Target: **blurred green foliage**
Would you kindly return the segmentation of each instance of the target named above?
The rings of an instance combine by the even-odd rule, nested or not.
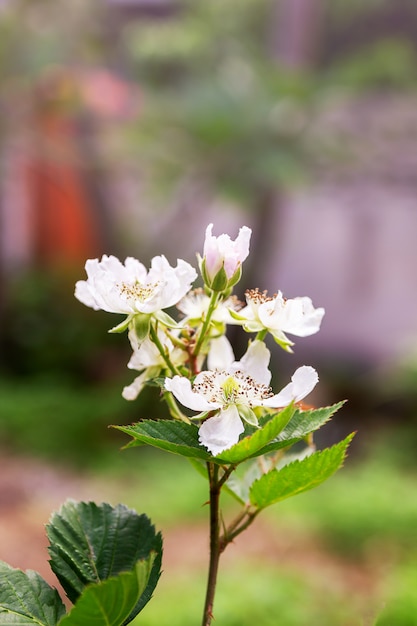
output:
[[[114,316],[101,312],[97,314],[79,303],[73,296],[75,280],[72,273],[68,274],[62,271],[40,270],[26,270],[9,281],[2,310],[2,323],[0,329],[0,372],[7,376],[31,377],[39,379],[46,378],[50,381],[59,379],[76,382],[82,385],[104,377],[110,373],[118,375],[122,358],[128,356],[128,351],[123,349],[107,331],[114,323]],[[108,361],[107,367],[111,372],[106,372],[106,356]]]
[[[369,451],[369,456],[352,459],[338,475],[315,490],[274,506],[263,516],[261,533],[278,537],[278,544],[287,543],[289,554],[294,550],[293,564],[288,566],[274,560],[271,552],[266,557],[248,556],[237,565],[225,560],[216,607],[216,616],[228,624],[275,624],[278,610],[284,623],[296,626],[303,623],[338,625],[373,624],[377,615],[383,611],[378,625],[411,626],[415,624],[415,580],[417,561],[417,547],[415,541],[417,510],[414,495],[417,483],[417,472],[399,468],[389,455],[389,437],[384,446],[379,444]],[[144,508],[157,523],[167,528],[202,524],[207,512],[203,505],[207,497],[205,482],[197,472],[193,473],[185,459],[144,448],[126,450],[119,455],[126,458],[126,468],[119,467],[120,476],[130,476],[124,483],[124,500],[131,506]],[[201,607],[199,601],[204,591],[204,555],[200,558],[201,566],[190,581],[186,571],[183,577],[177,567],[173,576],[168,565],[158,591],[164,595],[164,602],[154,602],[141,617],[149,626],[167,622],[190,625]],[[357,589],[343,588],[342,582],[329,579],[328,558],[339,568],[346,568],[348,579],[354,571],[369,578],[369,588],[360,583]],[[120,498],[120,484],[108,466],[103,469],[107,482],[113,482]],[[224,514],[234,517],[234,501],[227,497]],[[322,555],[323,567],[311,565],[311,550],[317,559]],[[305,558],[310,567],[304,568],[303,551],[296,548],[299,540],[306,550]],[[135,479],[130,475],[133,467],[136,471]],[[180,594],[183,602],[175,603]],[[177,608],[172,616],[172,605]]]

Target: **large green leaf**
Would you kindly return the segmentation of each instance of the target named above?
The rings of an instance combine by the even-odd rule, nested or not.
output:
[[[121,626],[130,622],[135,614],[134,609],[148,584],[149,578],[151,574],[155,555],[151,555],[147,559],[138,561],[130,572],[123,572],[102,582],[87,586],[69,613],[59,622],[59,626]]]
[[[291,418],[294,412],[294,406],[289,406],[273,416],[265,425],[230,448],[213,458],[199,443],[197,426],[174,420],[144,420],[130,426],[115,426],[120,430],[133,437],[133,441],[129,443],[127,447],[146,444],[186,457],[215,462],[220,464],[239,463],[258,454],[259,450],[264,447],[281,432]]]
[[[128,447],[146,444],[183,456],[193,458],[198,458],[204,460],[212,460],[211,455],[199,444],[198,437],[198,427],[193,424],[187,424],[183,422],[175,420],[144,420],[130,426],[116,426],[115,428],[124,432],[132,437],[133,441],[128,444]]]
[[[148,558],[151,553],[157,553],[147,587],[144,590],[133,612],[133,616],[137,614],[149,600],[159,579],[162,554],[162,536],[155,533],[155,529],[146,515],[140,515],[123,505],[112,506],[105,503],[98,505],[93,502],[78,502],[68,501],[52,516],[47,528],[47,533],[50,543],[49,550],[51,567],[71,601],[75,603],[88,584],[101,582],[122,572],[131,571],[139,560]]]
[[[280,470],[274,469],[265,474],[253,483],[250,489],[250,501],[253,506],[262,509],[284,499],[309,490],[319,485],[332,475],[343,463],[348,446],[354,435],[353,432],[343,441],[329,448],[316,452],[300,461],[296,461],[286,465]]]
[[[40,626],[56,626],[59,620],[65,613],[65,607],[56,590],[49,586],[47,582],[36,572],[29,570],[25,573],[21,570],[13,568],[4,562],[0,562],[0,626],[10,625],[19,626],[33,625]]]
[[[259,455],[291,446],[304,438],[311,433],[316,431],[322,426],[343,406],[344,402],[339,403],[326,407],[304,411],[304,410],[297,409],[288,423],[274,440],[269,443],[258,452]]]
[[[268,422],[249,436],[245,437],[233,446],[219,454],[216,458],[217,461],[236,464],[252,457],[261,454],[259,451],[265,448],[268,443],[275,438],[281,432],[291,419],[295,410],[293,405],[290,405],[272,417]]]

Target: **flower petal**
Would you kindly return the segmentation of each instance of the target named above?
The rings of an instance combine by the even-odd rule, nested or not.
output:
[[[267,406],[273,408],[279,408],[287,406],[292,402],[298,402],[310,393],[316,385],[319,379],[316,370],[310,366],[302,366],[296,370],[291,379],[291,382],[282,389],[279,393],[268,399],[263,401],[263,406]]]
[[[176,375],[172,378],[165,378],[165,389],[173,394],[180,403],[189,408],[196,411],[206,411],[219,408],[219,403],[209,402],[201,395],[193,391],[190,380],[185,377]]]
[[[199,442],[203,445],[215,456],[237,443],[240,435],[244,430],[243,424],[239,416],[236,406],[232,405],[204,421],[199,430]]]
[[[245,226],[240,228],[238,237],[233,242],[228,234],[223,234],[218,237],[212,235],[213,224],[209,224],[206,230],[203,254],[207,273],[210,279],[213,279],[223,266],[228,280],[231,279],[240,266],[247,257],[249,253],[249,244],[252,230]]]
[[[265,385],[269,385],[271,378],[271,373],[268,368],[270,360],[270,352],[263,341],[257,340],[253,340],[249,345],[245,354],[239,362],[234,362],[229,371],[234,372],[241,369],[245,374],[249,375],[257,382]]]
[[[216,370],[214,369],[224,370],[228,369],[230,365],[234,362],[234,355],[232,347],[227,337],[225,335],[215,338],[210,341],[210,346],[208,355],[207,364],[209,370]]]
[[[285,303],[282,316],[282,330],[291,334],[302,337],[309,336],[318,332],[320,328],[321,322],[325,312],[323,307],[315,309],[309,297],[295,297],[297,298],[287,300]]]
[[[148,372],[145,370],[144,372],[134,379],[134,381],[129,385],[124,387],[122,391],[122,397],[126,400],[130,401],[135,400],[142,390],[145,384],[148,379]]]

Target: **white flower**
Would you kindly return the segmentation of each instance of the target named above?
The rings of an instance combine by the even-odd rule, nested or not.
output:
[[[221,369],[226,368],[233,363],[235,359],[232,346],[225,335],[223,335],[210,339],[207,358],[207,366],[209,370]]]
[[[213,455],[217,455],[238,442],[240,434],[244,431],[242,419],[253,425],[257,425],[257,421],[253,408],[262,406],[278,408],[299,400],[312,390],[318,379],[316,372],[311,368],[301,376],[294,374],[292,386],[288,392],[286,387],[280,394],[274,395],[269,385],[271,374],[268,368],[270,354],[264,343],[256,340],[250,344],[246,353],[240,362],[234,362],[225,369],[204,371],[197,375],[193,383],[187,377],[177,376],[165,379],[165,388],[174,394],[178,401],[190,409],[200,412],[215,412],[215,415],[205,420],[199,428],[199,440]],[[288,398],[288,402],[282,403]]]
[[[230,313],[231,309],[236,311],[240,310],[242,304],[234,295],[218,303],[215,308],[211,316],[211,324],[206,334],[207,342],[202,352],[198,353],[204,358],[207,353],[207,369],[218,369],[230,365],[235,359],[232,347],[229,341],[225,335],[225,325],[228,323],[235,323]],[[182,321],[182,326],[187,325],[192,327],[196,327],[202,323],[206,318],[209,309],[210,299],[201,288],[190,291],[176,306],[185,317]]]
[[[84,304],[96,310],[101,309],[110,312],[131,315],[139,313],[151,314],[174,305],[186,294],[197,275],[196,271],[186,262],[178,259],[176,267],[171,267],[164,255],[152,258],[151,267],[148,273],[143,264],[134,258],[128,257],[123,265],[116,257],[104,255],[101,260],[91,259],[87,261],[85,267],[87,275],[87,280],[77,281],[74,295]]]
[[[268,296],[266,292],[261,292],[257,289],[246,291],[247,306],[237,313],[232,310],[231,314],[235,320],[242,324],[245,330],[249,332],[259,332],[265,330],[271,333],[277,343],[290,352],[290,346],[294,344],[286,337],[285,332],[301,337],[305,337],[314,334],[319,331],[322,319],[325,312],[323,308],[314,308],[311,299],[307,297],[299,297],[292,299],[285,299],[280,291],[272,297]]]
[[[203,277],[207,285],[216,291],[222,291],[236,283],[240,279],[241,266],[243,262],[247,257],[249,253],[249,244],[252,230],[245,226],[240,228],[238,236],[233,242],[228,234],[222,234],[217,237],[212,235],[213,224],[209,224],[206,231],[203,253],[203,259],[199,259]]]
[[[158,376],[162,370],[167,368],[166,363],[156,345],[149,338],[139,341],[135,330],[131,329],[128,335],[133,351],[127,367],[142,372],[130,385],[123,387],[122,396],[127,400],[135,400],[143,388],[148,381]],[[158,338],[161,344],[168,352],[171,362],[175,366],[184,363],[187,357],[186,353],[179,348],[176,348],[171,341],[163,331],[158,330]]]
[[[183,322],[192,325],[196,325],[206,318],[210,303],[210,297],[201,288],[190,291],[185,297],[178,302],[177,307],[180,312],[185,316]],[[231,315],[230,311],[238,311],[242,308],[242,304],[236,296],[230,296],[217,304],[212,314],[211,319],[213,323],[228,324],[235,323]]]

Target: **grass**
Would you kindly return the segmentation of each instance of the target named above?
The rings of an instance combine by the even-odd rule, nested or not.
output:
[[[339,592],[326,588],[323,584],[311,583],[298,574],[288,572],[278,566],[273,568],[256,561],[252,562],[238,561],[233,567],[227,566],[221,570],[215,605],[215,622],[225,626],[251,626],[255,624],[262,626],[336,626],[345,626],[355,623],[355,611],[349,598],[342,596]],[[185,573],[162,580],[154,598],[133,623],[144,626],[153,626],[164,624],[172,626],[193,626],[201,620],[205,580],[202,571],[192,577]]]

